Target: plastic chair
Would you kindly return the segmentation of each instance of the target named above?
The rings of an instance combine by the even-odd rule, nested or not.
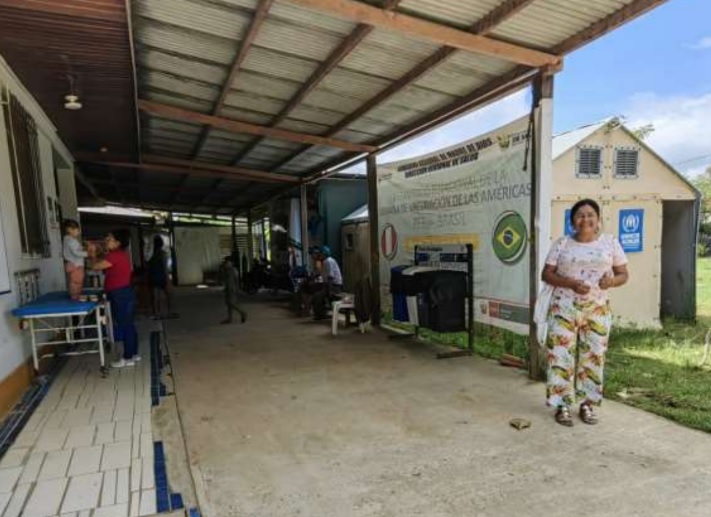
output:
[[[354,295],[350,294],[343,294],[341,299],[332,302],[332,335],[336,336],[338,332],[339,316],[342,311],[346,314],[346,325],[348,325],[350,321],[350,314],[355,310]],[[363,322],[358,322],[359,331],[365,334],[365,326]]]

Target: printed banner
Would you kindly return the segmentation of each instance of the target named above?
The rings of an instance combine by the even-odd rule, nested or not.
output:
[[[527,166],[528,118],[522,118],[495,131],[460,144],[418,158],[382,165],[378,170],[379,224],[382,287],[386,293],[392,267],[413,263],[415,245],[472,244],[474,249],[474,287],[476,319],[481,322],[496,325],[524,334],[528,332],[529,278],[529,221],[531,194],[530,170]]]

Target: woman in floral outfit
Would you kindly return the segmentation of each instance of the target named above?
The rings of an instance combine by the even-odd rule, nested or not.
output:
[[[603,393],[603,376],[604,356],[607,349],[612,317],[608,299],[608,289],[625,285],[628,279],[627,260],[618,240],[614,236],[600,233],[600,207],[594,200],[584,199],[573,205],[570,214],[575,236],[559,238],[550,249],[542,276],[543,281],[555,288],[551,299],[548,316],[547,356],[548,360],[547,404],[556,408],[555,419],[559,424],[573,426],[570,407],[580,400],[579,416],[585,424],[597,424],[597,417],[592,407],[601,404]]]

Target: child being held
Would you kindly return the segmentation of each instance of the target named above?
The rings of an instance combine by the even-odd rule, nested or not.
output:
[[[63,254],[69,294],[73,300],[79,300],[83,288],[85,275],[84,260],[88,256],[88,252],[84,249],[79,239],[80,231],[79,223],[75,220],[67,219],[64,223]]]

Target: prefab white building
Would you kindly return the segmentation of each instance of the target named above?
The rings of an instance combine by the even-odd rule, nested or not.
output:
[[[593,198],[601,204],[603,223],[602,231],[618,236],[629,259],[630,280],[626,287],[611,291],[611,301],[614,314],[623,324],[658,328],[662,317],[668,316],[693,320],[696,309],[696,243],[699,212],[700,194],[688,180],[657,154],[654,150],[616,119],[611,119],[556,136],[553,141],[553,178],[551,234],[553,239],[569,231],[569,209],[578,199]]]

